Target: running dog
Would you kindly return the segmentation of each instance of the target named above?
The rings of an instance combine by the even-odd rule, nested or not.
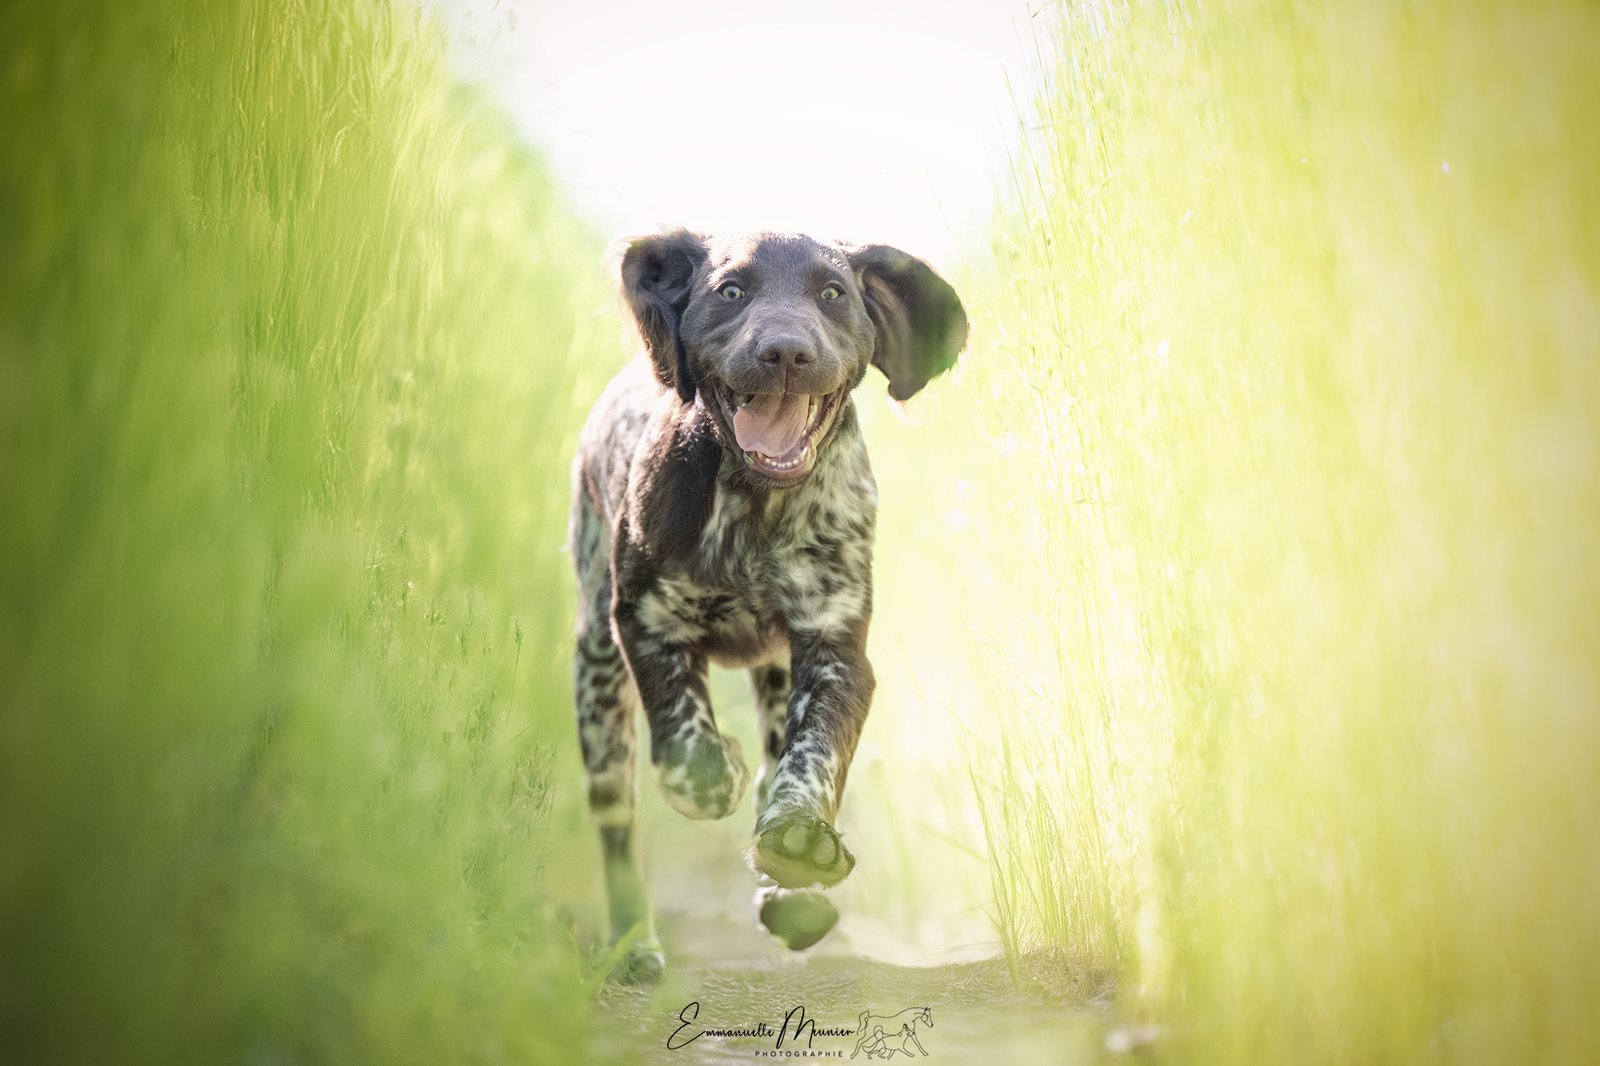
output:
[[[904,401],[953,364],[966,342],[967,319],[955,291],[922,260],[885,245],[846,246],[792,234],[760,233],[721,240],[679,229],[626,242],[618,277],[645,355],[621,371],[598,400],[582,433],[576,467],[570,543],[579,585],[574,694],[590,806],[601,828],[612,936],[642,931],[627,957],[628,976],[652,979],[664,965],[632,839],[635,804],[635,710],[643,705],[651,759],[667,804],[691,819],[723,818],[735,811],[748,786],[748,770],[738,742],[718,731],[707,692],[707,662],[749,669],[761,721],[763,762],[757,786],[758,817],[747,861],[772,884],[760,911],[763,923],[793,948],[807,947],[830,929],[838,914],[817,890],[846,878],[856,861],[834,827],[842,790],[875,684],[865,650],[872,599],[871,568],[877,492],[850,393],[874,365],[887,377],[891,397]]]

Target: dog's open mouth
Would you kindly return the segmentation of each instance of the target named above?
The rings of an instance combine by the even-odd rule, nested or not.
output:
[[[826,395],[813,395],[794,393],[735,393],[719,383],[716,392],[726,424],[730,428],[746,465],[755,472],[775,482],[798,481],[810,473],[816,461],[818,444],[826,435],[844,390]]]

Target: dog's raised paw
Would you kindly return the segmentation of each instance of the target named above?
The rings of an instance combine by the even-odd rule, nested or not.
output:
[[[735,738],[708,732],[696,734],[686,742],[675,742],[667,747],[660,762],[660,782],[667,804],[686,817],[699,820],[723,818],[732,813],[741,803],[748,785],[748,772],[739,743]]]
[[[822,893],[812,890],[794,890],[771,887],[758,892],[759,920],[765,929],[784,943],[790,950],[801,951],[820,941],[838,923],[838,911]]]
[[[830,823],[803,812],[789,812],[760,827],[748,857],[752,867],[787,888],[803,888],[815,885],[831,886],[842,880],[853,870],[855,860]]]

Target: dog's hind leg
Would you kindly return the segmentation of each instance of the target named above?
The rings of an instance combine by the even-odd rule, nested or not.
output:
[[[609,539],[603,524],[582,492],[575,505],[572,546],[579,587],[574,677],[580,745],[587,775],[589,807],[600,826],[611,935],[614,942],[638,930],[638,938],[626,954],[621,975],[626,980],[652,980],[659,976],[665,963],[653,925],[648,896],[633,841],[637,795],[635,723],[639,699],[610,629]]]
[[[783,661],[754,667],[750,671],[751,681],[758,713],[758,722],[762,747],[762,766],[757,779],[757,810],[764,808],[774,775],[785,746],[787,709],[791,687],[791,678],[786,656]]]
[[[757,874],[758,886],[754,900],[760,924],[792,950],[804,950],[822,939],[837,923],[838,911],[821,892],[809,889],[790,889],[781,887],[764,874]],[[765,807],[775,774],[786,744],[788,708],[791,690],[791,678],[786,656],[783,661],[754,667],[750,672],[757,707],[763,760],[757,783],[757,811]]]

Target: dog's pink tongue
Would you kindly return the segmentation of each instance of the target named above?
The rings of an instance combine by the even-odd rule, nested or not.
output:
[[[761,452],[771,456],[784,456],[800,442],[805,432],[809,403],[808,396],[793,394],[767,394],[757,396],[749,403],[739,408],[734,416],[734,432],[740,447],[747,451]]]

